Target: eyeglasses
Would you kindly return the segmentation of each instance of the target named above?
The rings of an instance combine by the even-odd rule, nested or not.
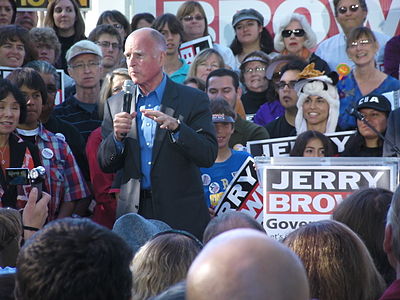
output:
[[[283,81],[281,81],[277,83],[277,88],[280,89],[284,89],[286,85],[290,89],[294,89],[295,85],[298,82],[296,81],[291,81],[287,82]]]
[[[359,5],[351,5],[348,7],[343,6],[338,8],[338,12],[341,14],[345,14],[348,10],[352,12],[356,12],[359,8]]]
[[[285,38],[291,37],[292,33],[297,37],[303,37],[305,35],[305,31],[302,29],[295,29],[291,30],[283,30],[282,32],[282,36]]]
[[[185,22],[189,22],[193,20],[194,18],[196,21],[200,21],[204,19],[205,18],[201,15],[197,15],[193,16],[190,15],[186,16],[182,18]]]
[[[120,45],[117,43],[111,43],[107,41],[104,41],[100,42],[96,42],[100,47],[105,48],[110,48],[111,45],[112,49],[117,50],[115,49],[120,49]]]
[[[86,67],[90,69],[94,69],[98,67],[100,64],[100,62],[96,62],[92,61],[87,64],[83,63],[79,63],[74,65],[70,65],[71,68],[77,70],[84,70],[85,68]]]
[[[124,27],[120,24],[111,24],[114,28],[118,29],[122,29]]]
[[[254,68],[249,68],[244,70],[245,73],[262,72],[265,72],[266,68],[264,67],[258,67]]]
[[[356,48],[357,46],[364,47],[367,45],[371,44],[371,41],[367,39],[363,39],[365,40],[354,41],[350,44],[350,48]]]

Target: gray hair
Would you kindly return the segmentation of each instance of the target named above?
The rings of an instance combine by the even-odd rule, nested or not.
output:
[[[400,260],[400,184],[393,195],[390,207],[387,216],[387,225],[391,225],[392,229],[392,234],[393,252],[397,260]]]
[[[312,29],[305,16],[297,13],[294,13],[283,18],[283,19],[274,38],[274,47],[278,52],[282,52],[285,48],[282,35],[282,31],[293,21],[297,21],[301,24],[302,28],[305,32],[305,39],[304,46],[308,49],[315,47],[317,43],[317,39],[316,35]]]
[[[31,68],[40,73],[49,74],[53,75],[54,78],[56,83],[56,87],[59,88],[59,74],[58,74],[56,69],[53,65],[46,61],[38,60],[34,60],[36,61],[32,61],[24,65],[24,67],[28,67]]]

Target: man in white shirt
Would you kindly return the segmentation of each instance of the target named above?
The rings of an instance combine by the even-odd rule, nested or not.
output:
[[[320,57],[327,62],[331,70],[336,70],[337,66],[344,63],[353,68],[354,64],[347,55],[346,50],[346,37],[348,36],[352,29],[363,25],[366,19],[368,13],[368,9],[365,0],[334,0],[335,16],[343,31],[327,39],[321,43],[315,53]],[[374,34],[379,44],[379,50],[376,55],[376,59],[378,67],[383,66],[384,50],[386,43],[390,38],[390,37],[379,32],[373,31]]]

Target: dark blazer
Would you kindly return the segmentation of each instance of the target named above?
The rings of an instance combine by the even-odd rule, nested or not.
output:
[[[390,113],[387,122],[387,127],[385,135],[385,137],[389,142],[385,141],[383,147],[383,156],[389,156],[400,157],[400,154],[396,154],[396,152],[393,148],[390,143],[392,143],[398,148],[400,148],[400,131],[399,127],[400,121],[400,108],[397,108]]]
[[[152,153],[151,183],[152,187],[154,214],[151,218],[162,220],[174,228],[186,230],[200,237],[209,220],[208,210],[205,204],[199,167],[209,167],[214,164],[217,153],[217,144],[209,106],[209,101],[206,94],[198,90],[175,83],[167,78],[166,88],[161,103],[160,111],[179,119],[181,122],[178,139],[174,141],[169,132],[157,126]],[[113,135],[113,116],[122,110],[124,94],[120,93],[108,99],[105,106],[102,128],[103,141],[100,146],[98,152],[99,163],[104,172],[115,172],[121,170],[122,182],[117,211],[117,217],[129,212],[137,212],[141,177],[140,148],[137,136],[136,121],[133,121],[132,129],[124,140],[124,151],[119,154],[116,148]],[[132,101],[131,111],[135,110],[135,101]]]

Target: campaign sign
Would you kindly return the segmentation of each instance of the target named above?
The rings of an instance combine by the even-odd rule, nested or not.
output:
[[[3,79],[7,77],[15,68],[7,67],[2,67],[4,66],[0,67],[0,78],[4,78]]]
[[[56,96],[55,101],[55,105],[57,105],[61,103],[65,100],[64,87],[64,78],[65,74],[63,69],[57,69],[58,79],[58,87]]]
[[[288,156],[296,140],[296,136],[289,137],[279,138],[260,140],[256,141],[251,141],[247,142],[247,150],[253,157],[265,155],[265,156],[270,157]],[[328,133],[326,134],[337,147],[339,153],[343,152],[346,144],[350,137],[355,134],[356,131],[345,131],[341,132]]]
[[[393,91],[381,94],[384,96],[390,101],[392,110],[397,109],[399,106],[400,108],[400,90],[395,90],[397,91]]]
[[[42,11],[46,10],[49,3],[49,0],[15,0],[18,10],[29,11],[37,11],[42,10]],[[91,4],[90,0],[78,0],[76,1],[79,7],[84,10],[90,9],[91,5]]]
[[[263,214],[263,196],[261,187],[258,183],[256,171],[254,168],[254,158],[248,157],[236,174],[227,188],[215,210],[216,215],[218,216],[229,211],[241,211],[250,215],[262,224]]]
[[[193,61],[196,55],[204,49],[213,48],[213,46],[212,41],[210,36],[207,36],[183,43],[181,45],[179,49],[180,55],[182,59],[184,59],[187,64],[191,64]]]
[[[262,167],[264,194],[264,227],[268,235],[279,241],[292,231],[308,223],[331,218],[332,213],[338,204],[351,193],[362,188],[373,188],[378,187],[394,191],[398,182],[398,159],[374,158],[373,166],[369,164],[370,158],[332,158],[328,160],[323,158],[287,158],[284,164],[277,163],[273,164],[267,164]]]
[[[55,100],[55,105],[57,105],[64,101],[64,71],[61,69],[57,69],[58,79],[58,85],[57,83],[58,88]],[[16,68],[5,67],[0,67],[0,78],[5,78]]]

